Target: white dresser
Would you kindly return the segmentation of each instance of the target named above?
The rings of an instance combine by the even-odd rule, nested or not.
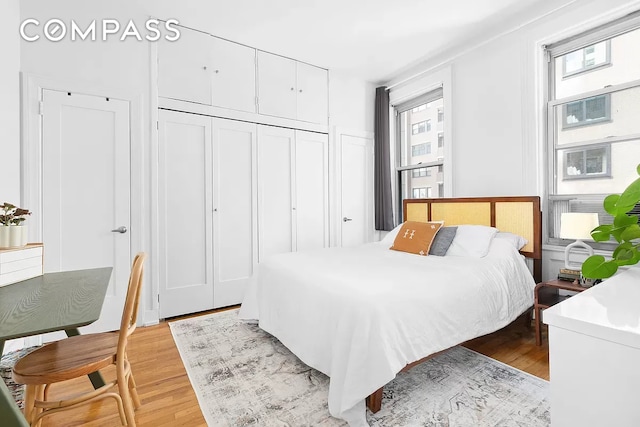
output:
[[[602,283],[548,309],[543,312],[543,322],[549,325],[549,350],[552,427],[599,427],[603,426],[630,427],[640,426],[640,268],[635,267],[618,274]]]

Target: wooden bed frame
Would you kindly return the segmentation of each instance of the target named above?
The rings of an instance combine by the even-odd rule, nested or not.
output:
[[[520,252],[526,257],[533,259],[533,276],[537,284],[541,281],[542,269],[542,243],[540,198],[536,196],[515,196],[510,197],[441,198],[437,199],[405,199],[403,203],[403,220],[426,222],[431,221],[444,221],[445,226],[451,226],[467,224],[489,226],[498,228],[502,232],[510,232],[521,236],[527,239],[528,243]],[[374,414],[380,410],[382,401],[383,387],[376,391],[366,398],[366,405]],[[444,350],[406,365],[400,372],[404,372],[447,350]]]

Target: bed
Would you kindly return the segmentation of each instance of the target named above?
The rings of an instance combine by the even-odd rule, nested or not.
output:
[[[528,243],[519,251],[504,239],[492,239],[487,255],[482,257],[438,256],[421,256],[390,250],[388,243],[378,242],[351,248],[334,248],[276,255],[261,263],[247,290],[239,315],[241,319],[258,321],[261,328],[277,338],[305,363],[330,377],[328,402],[331,415],[346,420],[350,426],[366,426],[365,403],[374,412],[380,409],[383,387],[401,371],[408,369],[440,352],[473,338],[493,332],[507,325],[533,305],[533,290],[541,271],[541,219],[539,197],[497,197],[493,198],[419,199],[404,201],[404,220],[424,222],[443,221],[446,226],[486,226],[524,237]],[[523,258],[533,258],[534,280]]]

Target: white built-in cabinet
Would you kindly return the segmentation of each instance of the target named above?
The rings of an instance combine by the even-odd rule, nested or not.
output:
[[[212,36],[206,33],[182,27],[180,41],[172,42],[163,39],[158,45],[158,95],[162,97],[187,101],[247,112],[256,112],[256,49]]]
[[[323,134],[269,126],[258,125],[258,162],[259,260],[261,261],[275,254],[300,250],[323,248],[329,246],[328,135]]]
[[[258,111],[262,114],[287,118],[308,122],[326,124],[328,120],[328,76],[326,70],[304,63],[266,52],[258,51]]]
[[[247,283],[253,272],[258,258],[257,233],[257,191],[256,156],[257,124],[161,110],[159,114],[158,177],[159,280],[160,317],[163,318],[240,303]]]
[[[236,111],[303,122],[324,125],[328,125],[328,71],[324,69],[213,36],[204,32],[182,27],[180,40],[172,42],[162,39],[158,44],[158,95],[162,98],[184,101]]]

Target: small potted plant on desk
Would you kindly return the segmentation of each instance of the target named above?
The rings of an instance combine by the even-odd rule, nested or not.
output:
[[[29,210],[21,208],[7,202],[5,202],[0,207],[0,248],[5,248],[24,247],[27,243],[27,227],[22,224],[31,213]]]
[[[609,241],[612,236],[619,243],[613,252],[611,260],[607,260],[601,255],[593,255],[587,258],[582,265],[582,274],[585,278],[594,279],[602,279],[610,277],[615,274],[620,266],[633,265],[640,261],[640,225],[638,225],[638,216],[628,214],[640,201],[640,179],[639,177],[626,188],[622,194],[613,194],[606,197],[603,204],[605,211],[614,217],[613,223],[599,226],[592,230],[591,235],[594,240],[600,242]],[[640,164],[636,171],[640,176]]]

